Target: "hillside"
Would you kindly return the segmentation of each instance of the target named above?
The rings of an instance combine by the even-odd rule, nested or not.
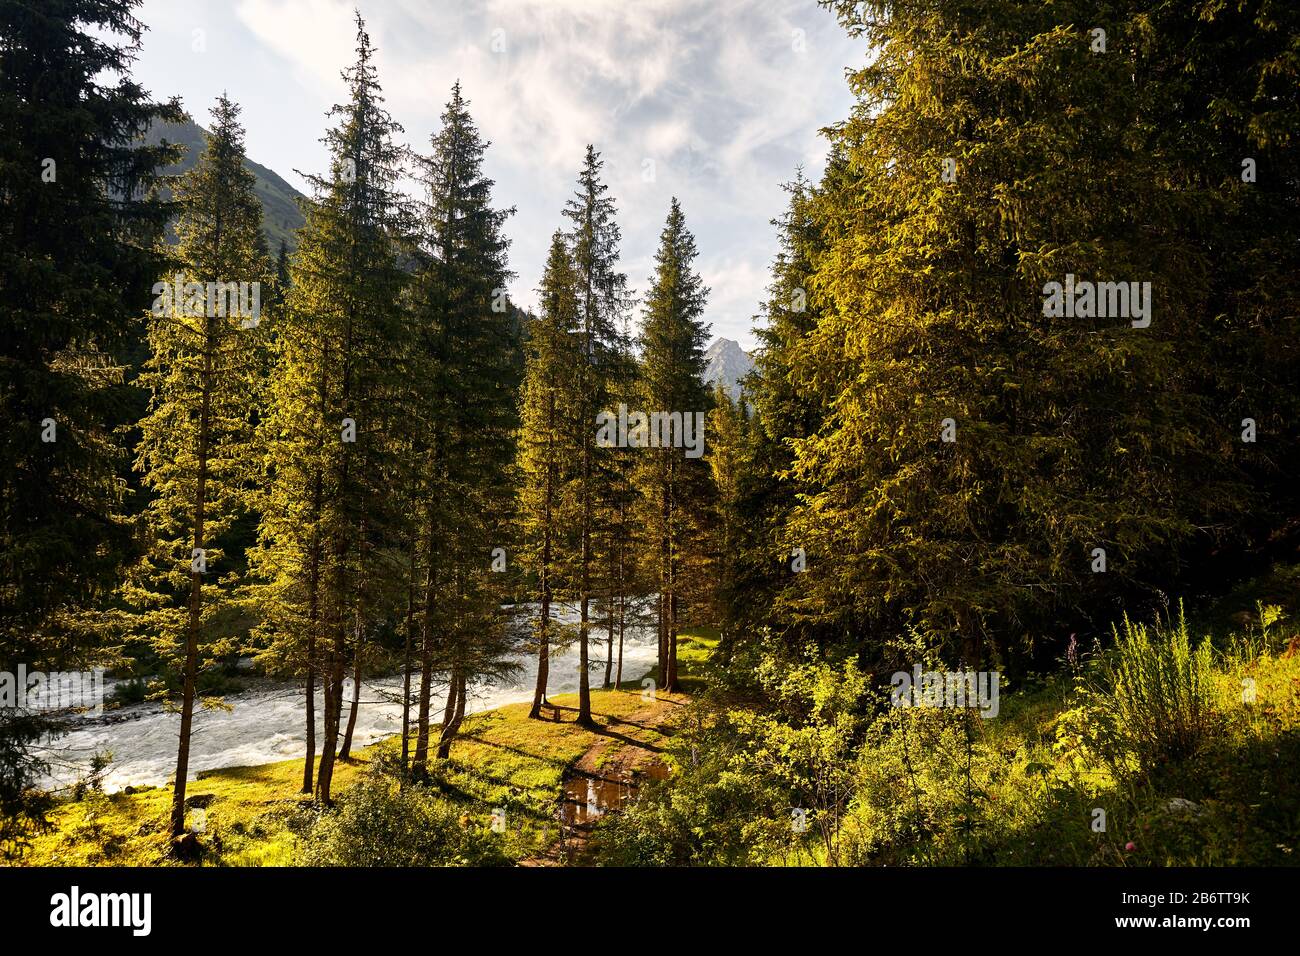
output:
[[[297,204],[302,195],[274,171],[247,158],[243,165],[256,176],[255,192],[263,206],[263,229],[267,237],[269,251],[275,256],[282,240],[290,252],[296,248],[296,232],[304,223],[304,218]],[[193,121],[181,124],[159,123],[152,128],[144,139],[152,145],[164,141],[181,144],[186,147],[186,155],[177,165],[165,171],[169,174],[180,174],[192,169],[204,147],[206,131]]]

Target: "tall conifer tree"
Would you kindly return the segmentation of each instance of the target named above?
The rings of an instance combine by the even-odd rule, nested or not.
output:
[[[693,265],[698,252],[677,199],[673,198],[655,259],[656,269],[646,301],[640,344],[640,383],[646,414],[664,413],[685,416],[707,415],[712,400],[704,381],[704,351],[707,329],[701,320],[708,293]],[[657,573],[659,593],[659,673],[663,689],[670,692],[677,688],[677,630],[681,617],[686,553],[700,544],[697,523],[704,513],[709,475],[704,457],[687,457],[686,448],[665,446],[663,432],[657,435],[659,447],[643,450],[642,482],[649,543]]]
[[[572,225],[567,237],[574,262],[579,315],[578,332],[581,357],[571,399],[578,416],[578,490],[580,506],[576,593],[579,609],[579,724],[591,726],[589,642],[592,602],[597,590],[598,561],[594,546],[598,505],[608,484],[604,451],[596,446],[596,415],[608,408],[611,381],[618,356],[617,345],[620,323],[629,303],[625,274],[616,271],[621,233],[617,223],[615,203],[601,179],[602,160],[589,143],[576,191],[563,210]]]
[[[501,230],[514,209],[497,209],[492,204],[493,181],[482,170],[485,148],[457,81],[431,141],[432,153],[418,161],[425,194],[418,266],[413,289],[413,316],[420,373],[412,424],[419,423],[421,467],[414,520],[420,523],[424,570],[419,717],[414,759],[418,773],[427,761],[433,671],[445,674],[448,690],[437,755],[445,759],[463,714],[469,681],[499,672],[504,632],[494,561],[506,563],[508,482],[517,419],[518,331],[506,299],[508,241]]]
[[[370,40],[358,15],[356,64],[343,73],[350,98],[330,112],[338,121],[323,138],[331,153],[330,175],[309,177],[315,190],[290,268],[291,286],[276,337],[277,357],[265,438],[271,479],[263,513],[258,563],[265,581],[269,622],[286,659],[297,663],[306,677],[307,752],[303,788],[310,791],[315,739],[315,679],[321,677],[325,720],[315,787],[318,799],[328,804],[340,727],[344,676],[350,645],[379,611],[365,582],[392,573],[390,549],[402,530],[390,487],[398,478],[397,438],[409,424],[405,399],[411,352],[409,321],[401,300],[408,280],[397,259],[412,225],[398,187],[405,151],[393,141],[401,129],[384,109]]]
[[[131,0],[17,0],[0,8],[0,381],[0,670],[13,671],[18,661],[50,669],[89,665],[96,636],[81,612],[114,590],[113,576],[130,544],[129,523],[120,520],[122,480],[130,464],[111,434],[128,420],[120,355],[138,342],[138,317],[150,302],[149,290],[166,262],[158,241],[171,210],[154,192],[156,170],[179,157],[176,147],[142,145],[137,141],[156,120],[181,120],[177,103],[157,104],[129,76],[144,31]],[[39,768],[28,749],[49,727],[41,716],[0,722],[0,853],[20,848],[28,830],[32,780]]]
[[[1247,292],[1273,268],[1247,249],[1296,250],[1288,227],[1268,214],[1251,220],[1272,238],[1247,243],[1238,227],[1262,195],[1241,187],[1239,157],[1258,152],[1280,159],[1276,122],[1283,60],[1276,33],[1243,43],[1227,40],[1250,14],[1205,6],[1196,14],[1169,4],[1114,15],[1100,36],[1091,26],[1063,26],[1055,8],[994,3],[973,14],[963,3],[836,3],[829,5],[877,54],[852,79],[862,101],[832,136],[846,163],[815,199],[814,216],[824,244],[810,281],[822,314],[784,359],[787,381],[818,418],[811,433],[793,439],[791,474],[801,496],[782,543],[807,549],[810,561],[782,618],[807,622],[847,642],[913,624],[956,659],[1017,659],[1043,635],[1102,630],[1118,607],[1186,588],[1185,569],[1242,544],[1251,467],[1271,470],[1237,440],[1244,404],[1275,410],[1291,405],[1249,369],[1268,367],[1288,381],[1293,375],[1254,350],[1263,341],[1282,342],[1295,311]],[[1062,310],[1052,305],[1051,282],[1088,296]],[[1273,210],[1294,200],[1281,176]],[[1092,294],[1101,282],[1123,284],[1123,293]]]
[[[574,563],[568,559],[574,538],[571,532],[575,513],[574,485],[579,457],[577,413],[569,401],[581,356],[577,341],[578,312],[576,273],[564,238],[558,231],[552,238],[546,266],[539,290],[539,315],[530,325],[521,407],[521,431],[519,445],[520,500],[518,520],[522,564],[534,581],[539,611],[531,632],[537,648],[538,668],[530,718],[540,718],[547,691],[551,653],[556,639],[552,622],[553,604],[564,590],[565,572]]]
[[[260,252],[262,216],[252,173],[244,168],[243,130],[238,121],[239,107],[223,96],[212,110],[214,122],[203,156],[175,187],[179,205],[177,263],[154,288],[158,295],[149,322],[150,357],[140,383],[151,395],[136,462],[153,497],[146,509],[148,543],[145,558],[128,579],[127,596],[147,610],[140,620],[163,660],[176,662],[182,678],[179,742],[171,821],[173,837],[183,833],[191,731],[201,653],[208,642],[220,638],[219,617],[227,607],[234,579],[222,539],[248,510],[254,415],[262,383],[259,378],[262,290],[269,286],[270,264]]]

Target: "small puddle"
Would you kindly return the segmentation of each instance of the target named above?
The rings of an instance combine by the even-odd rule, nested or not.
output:
[[[635,795],[637,787],[631,781],[578,775],[564,781],[561,808],[561,820],[567,826],[583,826],[592,824],[607,812],[618,809]]]

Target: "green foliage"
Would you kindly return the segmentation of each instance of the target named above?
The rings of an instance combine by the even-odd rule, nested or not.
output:
[[[1102,655],[1094,674],[1085,679],[1084,699],[1088,745],[1105,756],[1116,771],[1122,773],[1131,760],[1143,773],[1151,774],[1168,763],[1187,759],[1197,753],[1220,731],[1222,723],[1216,684],[1215,651],[1208,637],[1197,643],[1191,638],[1185,616],[1180,612],[1177,622],[1167,626],[1135,624],[1125,616],[1122,631],[1117,630],[1113,647]]]
[[[296,232],[305,224],[300,205],[303,197],[277,173],[245,157],[243,167],[254,176],[254,191],[263,210],[263,233],[268,249],[274,250],[285,247],[291,250],[296,247]],[[188,119],[178,123],[154,123],[143,140],[148,144],[157,145],[164,141],[185,147],[185,152],[178,162],[162,171],[167,177],[176,177],[190,171],[206,147],[208,132],[194,122]]]
[[[500,849],[500,840],[479,822],[469,823],[454,805],[442,800],[424,786],[399,787],[394,779],[373,771],[343,795],[336,810],[323,813],[300,840],[297,863],[310,866],[468,866],[503,865],[509,862]]]
[[[616,217],[616,205],[602,179],[603,160],[589,143],[574,195],[566,203],[563,214],[572,226],[564,237],[572,263],[577,315],[574,331],[579,358],[567,382],[570,390],[563,401],[573,409],[577,451],[574,480],[578,506],[576,572],[573,579],[574,597],[580,612],[578,625],[580,722],[590,725],[590,650],[591,608],[598,591],[601,564],[595,546],[602,517],[597,508],[612,501],[618,473],[608,467],[613,450],[597,445],[596,416],[609,408],[609,400],[626,375],[626,357],[622,321],[630,304],[625,274],[617,271],[621,233]]]
[[[259,425],[266,480],[261,484],[259,546],[250,558],[258,588],[249,597],[265,617],[259,632],[271,658],[313,680],[319,672],[325,686],[325,737],[318,786],[327,800],[340,721],[345,666],[376,622],[391,610],[395,589],[382,584],[398,578],[401,498],[391,492],[403,486],[401,437],[411,411],[412,331],[402,301],[410,279],[397,258],[412,226],[399,185],[405,151],[393,141],[401,129],[384,108],[370,38],[357,17],[357,61],[347,72],[348,100],[330,110],[337,123],[323,137],[330,151],[330,174],[310,177],[314,192],[290,267],[290,288],[276,329],[268,408]]]
[[[253,176],[243,168],[243,130],[237,121],[239,107],[222,97],[214,108],[214,131],[203,154],[174,188],[180,209],[176,266],[161,277],[162,294],[148,319],[150,355],[138,382],[151,395],[146,416],[141,422],[136,467],[150,496],[140,521],[143,557],[124,580],[123,594],[138,611],[128,624],[137,635],[149,638],[162,664],[180,671],[191,628],[208,656],[221,656],[239,648],[231,639],[229,605],[238,568],[224,546],[234,525],[252,509],[249,485],[255,474],[254,422],[265,372],[264,318],[238,312],[239,297],[210,293],[217,284],[254,284],[263,291],[242,301],[249,307],[269,290],[270,264],[261,252],[261,208],[252,191]],[[203,571],[192,570],[195,548],[203,552]],[[190,601],[198,600],[196,616]]]
[[[1142,627],[1129,622],[1116,649],[1084,663],[1077,682],[1066,673],[1002,692],[998,716],[986,720],[970,709],[891,706],[887,687],[875,692],[857,668],[789,659],[770,639],[760,653],[750,641],[737,642],[728,665],[712,671],[713,690],[685,713],[669,748],[671,775],[646,787],[628,810],[597,828],[602,862],[623,865],[1228,865],[1286,863],[1300,843],[1300,792],[1291,769],[1300,753],[1300,655],[1279,649],[1280,620],[1274,608],[1260,615],[1270,622],[1265,633],[1224,635],[1222,655],[1191,639],[1186,623]],[[806,807],[809,830],[801,838],[792,832],[790,810]]]
[[[1233,555],[1265,545],[1268,533],[1298,511],[1294,488],[1282,478],[1295,446],[1295,289],[1276,270],[1295,268],[1296,184],[1274,173],[1266,190],[1240,180],[1241,156],[1267,156],[1274,169],[1290,168],[1295,142],[1294,55],[1295,13],[1273,4],[1130,4],[1107,22],[1107,53],[1092,52],[1087,29],[1052,5],[954,3],[827,3],[874,54],[849,80],[859,100],[851,116],[831,130],[832,156],[818,188],[795,187],[777,261],[754,394],[771,442],[768,512],[777,557],[805,548],[809,571],[781,578],[757,563],[753,579],[783,586],[767,625],[830,643],[917,626],[952,657],[1023,663],[1039,644],[1093,631],[1123,601],[1142,605],[1215,566],[1234,575]],[[1044,315],[1042,289],[1069,273],[1090,280],[1151,281],[1154,305],[1150,327],[1133,329],[1125,317],[1067,318]],[[1268,416],[1268,450],[1240,442],[1241,419]],[[1098,546],[1107,551],[1107,573],[1093,573],[1089,555]],[[791,305],[796,288],[807,294],[803,312]],[[956,441],[941,440],[950,418]]]
[[[757,667],[758,683],[772,707],[759,709],[695,705],[672,737],[669,780],[649,785],[634,804],[598,831],[604,861],[621,865],[754,865],[779,861],[796,863],[838,859],[840,828],[857,784],[852,760],[863,730],[862,705],[869,681],[851,661],[838,666],[768,654]]]
[[[35,785],[48,768],[48,763],[31,752],[51,733],[51,722],[43,716],[19,712],[0,719],[0,860],[20,859],[33,836],[51,828],[47,816],[54,803],[52,796],[37,789]]]
[[[171,208],[158,197],[156,168],[177,157],[175,148],[141,146],[135,141],[155,120],[181,118],[177,102],[156,103],[129,75],[143,32],[132,0],[68,0],[56,4],[22,1],[0,6],[0,255],[0,531],[0,669],[13,674],[19,661],[34,669],[81,666],[104,657],[101,623],[90,610],[112,590],[114,574],[130,550],[129,523],[123,518],[126,460],[114,434],[133,417],[125,364],[137,340],[133,326],[166,259],[157,247]],[[58,729],[45,715],[5,712],[0,717],[0,844],[6,854],[42,823],[47,800],[30,788],[41,770],[30,751],[41,735]]]
[[[649,563],[655,573],[659,607],[660,666],[666,688],[674,689],[677,678],[677,633],[682,626],[709,622],[692,619],[692,604],[708,607],[699,595],[707,593],[708,569],[702,558],[711,498],[710,474],[704,457],[689,458],[682,447],[665,446],[638,450],[637,481]],[[655,274],[644,307],[644,318],[639,339],[640,359],[638,381],[642,411],[648,416],[657,413],[679,413],[683,417],[708,414],[712,397],[703,380],[707,328],[702,319],[709,291],[695,269],[696,245],[677,200],[672,200],[655,259]],[[702,437],[707,448],[707,421]]]
[[[409,571],[421,606],[421,714],[435,673],[444,674],[454,689],[473,679],[502,675],[501,659],[510,642],[499,613],[503,575],[492,570],[493,549],[506,547],[510,496],[509,471],[517,426],[519,332],[505,299],[507,242],[502,228],[514,210],[493,207],[493,185],[482,169],[485,147],[457,82],[431,142],[431,156],[417,158],[425,197],[420,212],[410,299],[413,374],[406,397],[411,418],[395,440],[409,462],[401,477],[408,489],[402,523],[414,540]],[[456,733],[454,707],[445,723],[444,737]],[[421,719],[420,736],[427,734],[427,720]],[[417,742],[417,762],[424,762]]]
[[[120,0],[76,0],[59,4],[9,3],[0,12],[0,130],[0,197],[0,289],[0,430],[6,437],[0,444],[0,663],[10,670],[15,661],[60,663],[51,654],[74,657],[86,639],[87,623],[76,612],[100,597],[128,546],[128,529],[121,519],[123,458],[112,436],[127,414],[122,354],[132,345],[135,318],[148,303],[148,289],[166,261],[157,244],[171,209],[156,196],[156,167],[176,156],[175,148],[138,146],[135,140],[157,118],[179,118],[177,103],[156,104],[128,75],[144,29],[132,12],[137,3]]]
[[[971,711],[920,707],[888,708],[873,723],[856,763],[859,785],[851,820],[846,826],[845,861],[855,865],[917,863],[947,864],[972,862],[971,839],[975,830],[983,825],[991,782],[1017,768],[1015,760],[989,746],[977,715]]]
[[[518,484],[517,513],[518,554],[540,610],[531,630],[540,660],[534,709],[537,713],[544,695],[550,651],[557,643],[557,627],[551,619],[553,604],[572,587],[572,556],[577,500],[575,482],[581,440],[575,406],[568,401],[574,390],[573,378],[581,358],[577,341],[578,309],[575,267],[562,235],[557,231],[553,236],[539,291],[539,314],[530,324],[521,399],[521,426],[518,438]]]

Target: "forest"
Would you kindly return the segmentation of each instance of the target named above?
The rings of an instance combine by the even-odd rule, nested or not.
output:
[[[778,251],[753,299],[753,368],[734,385],[708,377],[710,295],[696,238],[705,213],[666,193],[649,274],[632,275],[602,142],[572,157],[571,197],[554,215],[533,306],[510,300],[512,199],[490,177],[472,89],[444,85],[437,127],[408,130],[389,109],[367,19],[357,11],[341,99],[319,125],[329,165],[307,172],[300,226],[266,222],[265,179],[248,165],[241,105],[223,93],[202,105],[155,97],[131,76],[144,31],[135,0],[14,0],[0,14],[0,860],[31,866],[1290,866],[1300,857],[1300,6],[1274,0],[985,1],[825,0],[818,5],[868,56],[844,72],[854,108],[823,131],[824,168],[791,168],[770,228]],[[271,695],[296,728],[279,759],[199,765],[205,722],[240,714],[248,691]],[[146,716],[168,753],[165,780],[126,785],[109,739],[143,738]],[[188,146],[156,131],[192,121],[205,132]],[[99,741],[78,763],[65,744]]]

